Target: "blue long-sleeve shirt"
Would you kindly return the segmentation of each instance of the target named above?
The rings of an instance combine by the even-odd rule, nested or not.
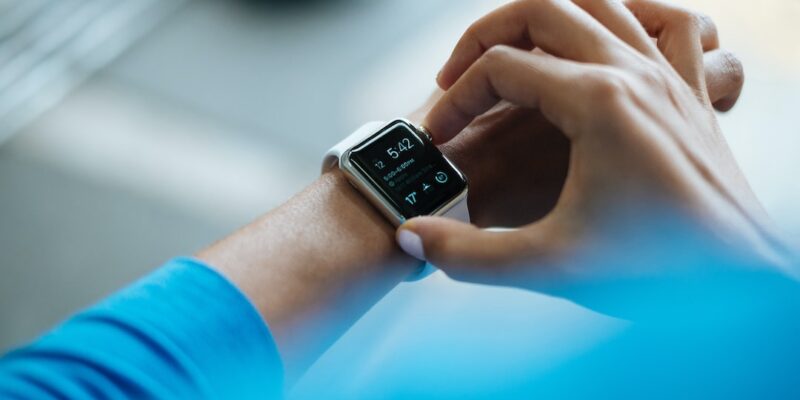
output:
[[[594,398],[599,394],[623,398],[743,398],[766,397],[795,398],[800,394],[795,377],[800,368],[800,319],[800,291],[796,282],[764,270],[729,270],[716,274],[701,273],[685,278],[614,286],[605,298],[623,292],[624,303],[646,303],[646,311],[657,316],[570,360],[543,371],[534,366],[530,370],[514,371],[514,375],[528,377],[517,381],[507,378],[510,371],[488,367],[482,371],[481,381],[497,383],[466,393],[467,382],[442,375],[435,386],[411,383],[403,371],[443,374],[425,359],[444,355],[420,349],[400,355],[400,364],[361,390],[369,398],[564,398]],[[0,357],[0,399],[80,398],[124,398],[237,399],[282,397],[283,365],[267,326],[244,295],[216,271],[193,259],[176,259],[148,276],[72,318],[29,345]],[[466,368],[482,362],[480,349],[466,348],[458,354],[450,354],[449,368]],[[303,398],[354,398],[334,391],[324,382],[299,395]],[[453,330],[425,332],[432,346],[453,339]],[[454,332],[468,332],[471,327],[463,325]],[[582,292],[597,292],[591,286]]]
[[[98,304],[78,314],[31,344],[10,353],[0,359],[0,398],[70,398],[178,398],[189,399],[212,398],[277,398],[282,392],[282,363],[268,328],[256,310],[238,289],[212,269],[195,260],[182,258],[171,261],[165,266]]]

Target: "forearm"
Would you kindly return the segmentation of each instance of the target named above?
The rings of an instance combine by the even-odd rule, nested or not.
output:
[[[349,185],[342,173],[337,170],[323,175],[302,192],[281,206],[242,229],[199,253],[198,257],[218,269],[243,291],[261,313],[274,335],[290,376],[304,368],[373,304],[419,266],[419,262],[402,254],[395,244],[393,227],[358,193]]]
[[[218,272],[189,259],[178,259],[99,304],[74,317],[33,344],[0,359],[0,393],[31,397],[81,397],[83,392],[113,397],[122,393],[135,397],[244,398],[277,398],[281,390],[281,377],[289,383],[367,309],[420,264],[399,252],[394,245],[394,229],[347,182],[339,171],[324,175],[284,205],[197,255]],[[285,366],[282,375],[278,352]]]

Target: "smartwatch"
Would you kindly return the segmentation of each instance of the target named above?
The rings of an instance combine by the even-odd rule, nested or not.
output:
[[[371,122],[364,125],[328,151],[323,162],[322,173],[337,167],[342,170],[350,183],[396,227],[408,219],[425,215],[443,216],[469,222],[467,203],[468,183],[463,173],[438,150],[425,130],[404,119],[398,119],[391,122]]]

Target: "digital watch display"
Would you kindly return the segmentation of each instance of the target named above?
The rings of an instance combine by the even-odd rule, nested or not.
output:
[[[462,192],[466,187],[466,182],[460,173],[447,161],[439,150],[407,124],[400,122],[376,134],[357,147],[352,149],[349,157],[354,166],[384,194],[406,219],[433,213],[442,205]]]
[[[464,176],[438,149],[428,138],[426,134],[406,120],[399,119],[387,124],[379,123],[367,124],[330,151],[323,167],[323,171],[338,163],[352,184],[359,190],[397,226],[405,220],[422,215],[444,215],[457,206],[464,210],[458,218],[467,220],[466,206],[467,182]]]

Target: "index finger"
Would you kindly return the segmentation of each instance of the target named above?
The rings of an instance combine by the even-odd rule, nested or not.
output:
[[[530,108],[539,108],[548,120],[560,128],[568,136],[573,133],[569,131],[566,121],[575,120],[584,108],[586,98],[583,94],[594,81],[589,70],[595,69],[590,65],[550,56],[543,53],[530,52],[507,46],[494,46],[467,70],[463,75],[436,103],[428,113],[423,123],[431,134],[435,144],[445,143],[454,137],[475,118],[491,108],[501,100],[506,100],[520,106]]]
[[[490,48],[496,45],[507,45],[528,50],[535,46],[553,55],[576,61],[606,64],[611,64],[621,53],[610,45],[616,43],[622,45],[619,39],[608,31],[604,26],[571,1],[555,0],[521,0],[503,6],[480,19],[468,28],[457,44],[451,56],[442,69],[437,79],[440,88],[447,89],[479,58]]]

